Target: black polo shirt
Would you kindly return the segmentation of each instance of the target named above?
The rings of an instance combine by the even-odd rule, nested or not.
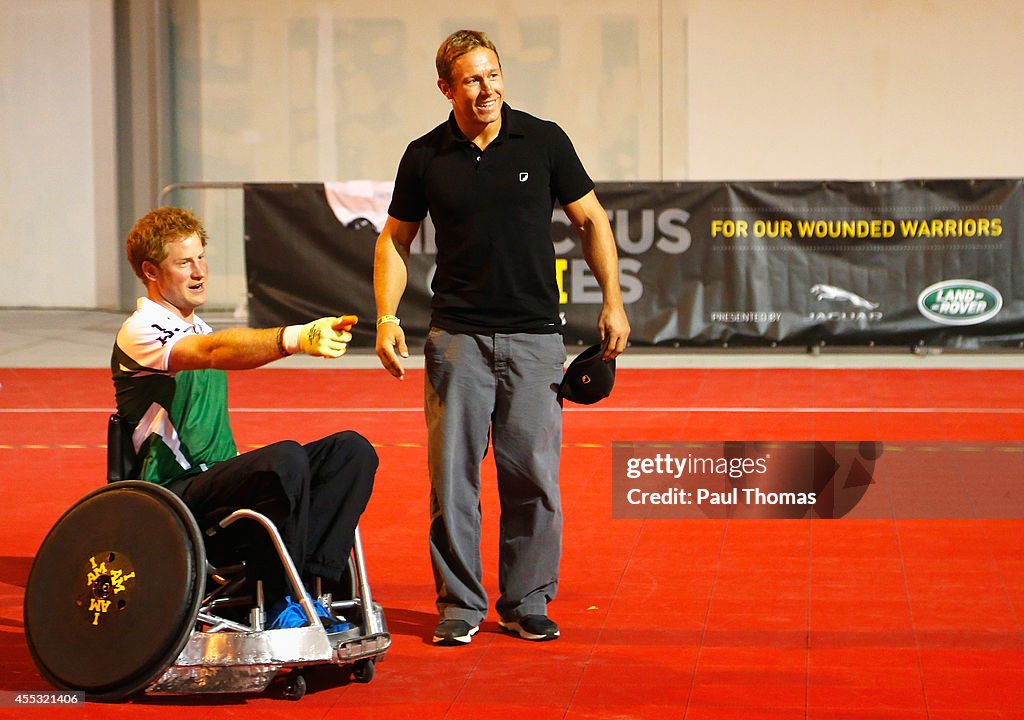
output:
[[[551,216],[555,201],[564,205],[579,199],[595,188],[566,133],[557,125],[504,105],[502,109],[502,126],[497,138],[482,152],[461,133],[452,113],[447,121],[408,145],[398,169],[389,215],[400,221],[419,222],[429,213],[436,229],[437,269],[432,282],[432,324],[451,332],[560,332],[555,258],[551,235]]]

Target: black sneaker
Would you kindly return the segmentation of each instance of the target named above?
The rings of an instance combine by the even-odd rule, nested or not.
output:
[[[472,636],[478,632],[480,626],[472,626],[468,622],[457,619],[447,619],[440,622],[436,627],[433,638],[433,642],[438,645],[449,646],[453,646],[464,645],[470,643]]]
[[[556,639],[559,635],[559,630],[557,624],[544,615],[532,614],[513,620],[500,620],[499,625],[506,631],[527,640],[534,641],[546,641]]]

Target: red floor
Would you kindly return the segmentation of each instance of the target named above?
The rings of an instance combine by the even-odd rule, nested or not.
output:
[[[310,693],[297,704],[269,697],[147,697],[131,703],[59,709],[0,708],[0,717],[45,716],[161,718],[209,717],[400,718],[686,718],[874,718],[975,720],[1024,717],[1024,529],[1022,520],[949,519],[733,520],[613,520],[610,443],[617,441],[769,440],[881,440],[887,443],[1016,442],[1024,437],[1024,382],[1016,371],[914,370],[619,370],[614,397],[594,407],[566,409],[562,480],[566,522],[561,587],[551,610],[564,635],[557,642],[535,645],[500,634],[492,616],[467,648],[435,648],[428,642],[435,620],[426,543],[426,486],[420,374],[398,383],[380,371],[266,370],[233,375],[231,401],[239,444],[253,447],[288,436],[302,441],[345,426],[359,429],[377,446],[382,462],[373,499],[362,525],[372,587],[384,607],[394,643],[371,684],[339,684],[331,671],[312,674]],[[104,422],[112,399],[105,370],[0,370],[0,691],[44,689],[23,642],[21,598],[34,551],[60,513],[103,478]],[[489,590],[495,592],[496,500],[490,463],[485,465],[485,565]],[[1020,501],[1024,464],[1013,454],[1003,491],[1008,508]]]

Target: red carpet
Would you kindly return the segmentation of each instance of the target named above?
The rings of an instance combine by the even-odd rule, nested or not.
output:
[[[339,684],[332,667],[311,674],[311,691],[297,704],[267,696],[148,697],[129,703],[61,709],[0,708],[0,716],[180,718],[238,717],[371,718],[571,718],[821,718],[971,720],[1024,718],[1024,521],[975,519],[781,520],[612,520],[611,443],[616,441],[835,440],[1014,442],[1024,438],[1024,382],[1015,370],[699,370],[619,370],[614,397],[590,408],[566,408],[562,474],[566,523],[561,587],[550,611],[563,630],[559,641],[536,645],[500,634],[492,616],[467,648],[435,648],[428,642],[435,620],[426,543],[427,511],[421,373],[414,372],[401,384],[377,370],[264,370],[232,375],[231,401],[237,438],[243,449],[286,437],[304,441],[341,428],[356,428],[376,445],[382,461],[373,498],[362,525],[370,579],[395,641],[371,684]],[[45,689],[24,643],[20,605],[34,551],[57,516],[103,479],[105,418],[113,402],[108,372],[101,370],[0,369],[0,691]],[[484,552],[487,587],[496,594],[496,504],[490,460],[485,463]],[[1006,492],[1019,494],[1024,470],[1008,483]]]

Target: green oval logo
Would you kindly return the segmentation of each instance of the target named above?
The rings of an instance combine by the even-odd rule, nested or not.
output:
[[[982,323],[992,318],[1000,311],[1003,302],[1001,294],[994,287],[979,281],[962,279],[944,281],[931,285],[921,292],[918,298],[918,308],[923,316],[934,322],[947,325],[972,325]]]

